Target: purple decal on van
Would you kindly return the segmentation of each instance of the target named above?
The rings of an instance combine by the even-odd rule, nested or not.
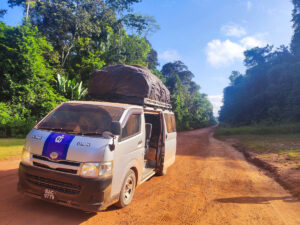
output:
[[[70,144],[74,138],[76,136],[72,135],[55,133],[51,133],[46,140],[44,144],[43,149],[42,155],[48,157],[49,159],[56,160],[65,160],[67,155],[68,149]]]

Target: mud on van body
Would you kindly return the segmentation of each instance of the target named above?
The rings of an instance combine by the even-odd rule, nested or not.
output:
[[[130,203],[132,199],[137,186],[156,174],[164,174],[175,161],[176,147],[176,137],[175,118],[173,112],[162,107],[154,107],[102,102],[90,102],[71,101],[62,104],[41,120],[27,136],[19,169],[19,177],[18,190],[26,195],[52,202],[89,211],[103,210],[115,203],[122,208]]]

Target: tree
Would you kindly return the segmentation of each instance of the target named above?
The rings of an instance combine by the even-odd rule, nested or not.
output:
[[[51,67],[51,64],[55,63],[56,58],[52,46],[48,44],[45,38],[39,33],[37,29],[28,24],[23,25],[16,28],[7,26],[2,22],[0,22],[0,66],[1,70],[0,77],[0,102],[5,103],[5,107],[11,108],[7,111],[13,113],[10,120],[13,121],[14,113],[18,113],[22,117],[28,118],[27,122],[39,117],[43,116],[65,99],[58,94],[53,87],[55,85],[55,81],[54,77],[55,69]]]
[[[243,75],[238,71],[232,71],[231,76],[230,74],[229,80],[231,81],[231,85],[239,83],[243,78]]]
[[[291,51],[294,55],[299,56],[300,54],[300,1],[298,0],[292,0],[292,2],[294,6],[292,13],[292,18],[294,33],[292,37],[291,46]]]
[[[300,121],[300,115],[299,111],[300,97],[299,87],[300,83],[300,76],[299,74],[300,66],[297,55],[291,54],[286,46],[281,46],[274,51],[272,51],[271,45],[264,48],[255,48],[245,52],[245,61],[248,67],[244,76],[237,71],[233,71],[229,78],[231,82],[229,86],[224,89],[224,96],[223,105],[221,109],[219,121],[234,126],[249,125],[261,123],[265,123],[270,124],[274,123],[295,122]]]
[[[256,47],[245,52],[245,65],[248,67],[244,76],[234,70],[229,78],[231,82],[229,86],[224,89],[224,103],[221,109],[219,120],[224,123],[234,126],[249,125],[260,123],[265,123],[270,124],[275,123],[296,122],[300,122],[300,93],[299,89],[300,83],[300,74],[299,76],[300,66],[299,60],[300,52],[300,0],[293,0],[294,8],[292,13],[294,33],[291,42],[291,53],[287,46],[282,45],[274,51],[272,46],[267,46],[263,48]]]
[[[162,68],[161,72],[166,79],[165,83],[170,91],[171,95],[171,101],[174,112],[176,117],[177,125],[178,130],[194,129],[214,124],[215,120],[212,112],[213,108],[206,95],[204,95],[199,92],[200,86],[195,83],[192,79],[194,76],[193,74],[183,62],[179,61],[174,62],[165,64]]]
[[[54,51],[58,53],[60,61],[59,69],[59,73],[63,75],[67,74],[70,79],[76,78],[86,84],[90,75],[94,69],[99,69],[108,64],[133,63],[147,66],[147,55],[150,50],[144,39],[138,35],[150,29],[150,26],[154,26],[154,19],[149,19],[150,17],[133,13],[132,5],[141,1],[138,0],[115,1],[103,0],[54,0],[50,1],[46,0],[41,0],[37,1],[31,1],[30,7],[29,20],[47,38],[54,48]],[[26,11],[28,0],[9,0],[10,6],[22,5]],[[137,32],[128,35],[124,27],[125,26]]]
[[[6,15],[7,10],[1,9],[0,10],[0,18],[4,17],[5,13]]]
[[[267,62],[269,54],[272,51],[273,47],[274,46],[267,45],[267,46],[262,48],[258,47],[253,48],[244,52],[245,58],[244,62],[246,67],[248,67],[248,68],[260,65],[266,62]]]
[[[187,66],[181,61],[180,62],[179,60],[174,62],[165,64],[162,68],[162,72],[165,76],[167,80],[172,74],[177,74],[180,78],[184,84],[188,84],[192,79],[194,76],[194,74],[190,71],[189,71]]]
[[[134,3],[138,3],[142,1],[143,0],[106,0],[107,5],[108,5],[115,10],[119,12],[121,12],[125,10],[132,10],[132,8],[131,8]]]
[[[146,39],[146,40],[150,47],[151,48],[149,54],[148,52],[147,59],[148,67],[150,70],[154,70],[160,65],[158,61],[158,54],[156,50],[154,50],[150,42]]]

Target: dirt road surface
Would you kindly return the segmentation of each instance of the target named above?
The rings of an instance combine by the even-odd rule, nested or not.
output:
[[[118,209],[111,206],[107,211],[96,213],[87,213],[23,196],[16,192],[18,161],[6,161],[0,162],[0,224],[41,224],[45,225],[76,224],[132,224],[136,225],[149,224],[211,224],[215,225],[232,224],[240,225],[249,224],[253,225],[260,224],[272,225],[291,224],[300,224],[300,201],[294,198],[272,179],[254,166],[248,163],[240,153],[225,143],[217,140],[212,137],[213,128],[207,128],[199,130],[179,133],[176,163],[169,169],[167,175],[163,177],[154,177],[137,188],[132,204],[124,209]]]

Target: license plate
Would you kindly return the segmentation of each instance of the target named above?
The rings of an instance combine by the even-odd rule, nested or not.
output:
[[[45,189],[44,192],[43,197],[46,199],[50,200],[54,200],[55,199],[55,195],[54,190],[49,189]]]

